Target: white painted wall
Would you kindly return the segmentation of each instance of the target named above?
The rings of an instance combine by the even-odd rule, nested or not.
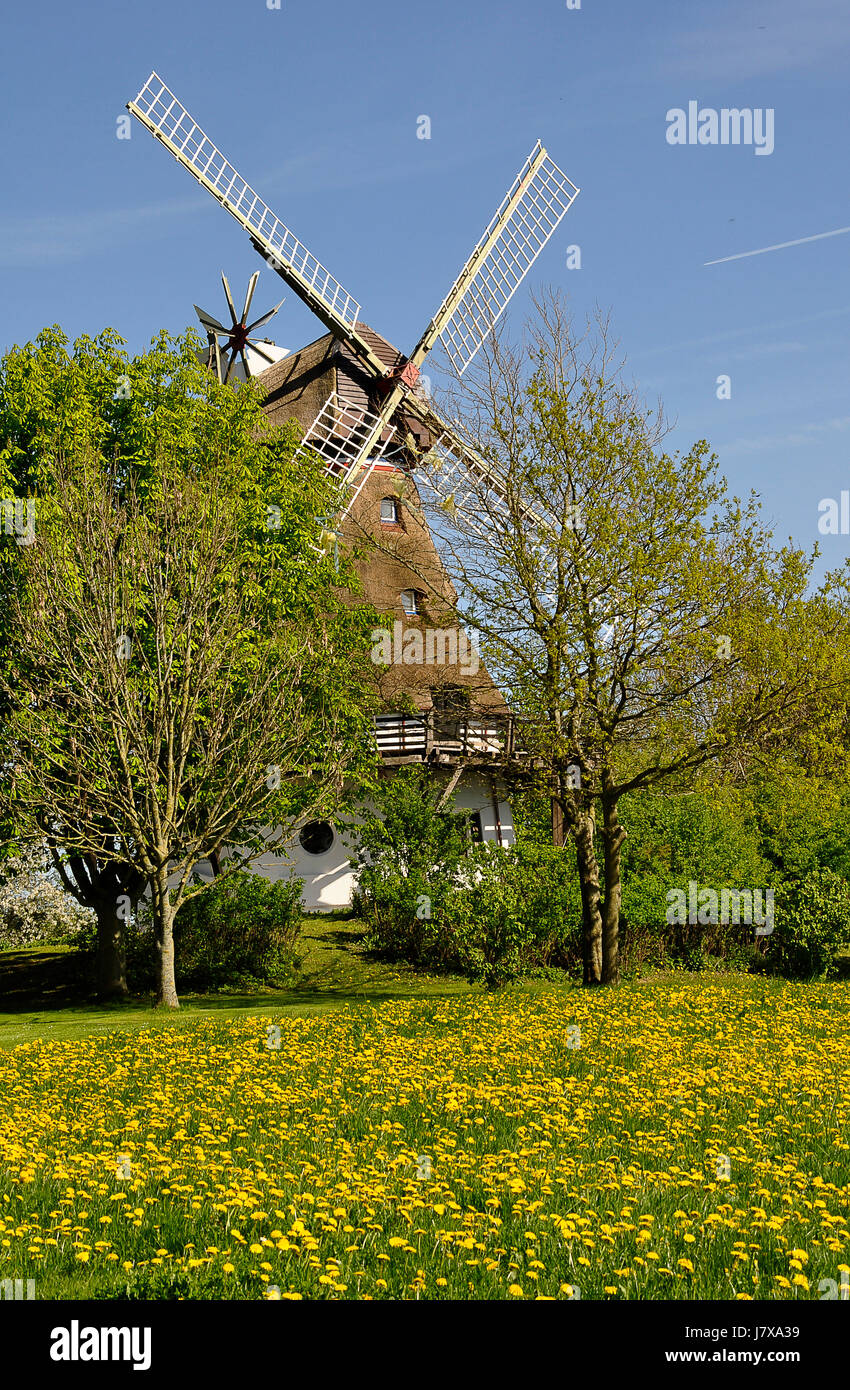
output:
[[[347,834],[334,825],[334,842],[323,855],[311,855],[305,851],[296,838],[287,848],[285,856],[265,855],[255,861],[251,868],[273,882],[299,877],[304,885],[304,904],[307,911],[330,911],[350,907],[356,883],[356,872],[349,861],[356,848],[351,832]],[[469,812],[480,811],[484,841],[496,842],[500,835],[503,845],[513,844],[515,836],[510,806],[504,798],[504,790],[497,784],[498,812],[498,827],[489,779],[474,770],[464,778],[453,793],[455,810]],[[208,881],[212,874],[206,862],[197,872]]]

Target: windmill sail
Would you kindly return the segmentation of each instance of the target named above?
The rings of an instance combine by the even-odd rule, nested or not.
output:
[[[271,210],[221,153],[154,71],[135,99],[127,104],[128,109],[250,234],[261,252],[331,331],[341,331],[347,337],[359,318],[360,305]]]
[[[381,437],[387,429],[391,429],[391,440],[395,438],[395,431],[380,414],[354,407],[341,400],[336,392],[332,392],[306,432],[296,453],[296,458],[308,451],[316,453],[322,458],[327,472],[335,479],[348,485],[349,490],[340,519],[347,514],[360,492],[378,456]]]
[[[471,362],[525,276],[561,222],[580,192],[538,142],[433,320],[420,346],[429,345],[439,336],[458,373],[462,373]]]

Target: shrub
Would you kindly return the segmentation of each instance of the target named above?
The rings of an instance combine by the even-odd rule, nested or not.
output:
[[[833,959],[850,940],[850,887],[844,878],[828,868],[820,868],[804,876],[780,883],[775,890],[774,911],[774,932],[768,937],[764,960],[765,968],[780,975],[807,977],[833,971]]]
[[[577,968],[581,961],[581,902],[573,866],[561,849],[524,843],[508,848],[488,844],[478,845],[470,854],[466,865],[467,882],[450,893],[444,905],[444,928],[455,945],[457,965],[466,976],[495,987],[530,971],[556,966]]]
[[[49,858],[45,845],[35,845],[0,862],[0,949],[19,949],[24,946],[41,945],[75,944],[78,936],[94,919],[93,913],[82,906],[52,878]]]
[[[405,875],[386,862],[362,870],[359,889],[360,910],[368,924],[367,945],[385,955],[432,969],[452,969],[494,987],[535,969],[576,966],[581,960],[581,905],[573,867],[562,850],[520,843],[512,848],[481,844],[469,847],[454,865],[450,879],[441,871],[427,872],[418,865]]]
[[[290,979],[296,964],[295,948],[300,927],[302,886],[299,880],[271,883],[256,873],[237,871],[214,881],[213,885],[193,893],[179,908],[175,918],[174,933],[177,974],[183,986],[203,991],[244,984],[283,983]]]

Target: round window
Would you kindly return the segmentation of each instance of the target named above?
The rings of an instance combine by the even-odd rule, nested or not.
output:
[[[314,821],[306,824],[300,832],[299,839],[301,845],[308,854],[319,855],[326,853],[331,847],[334,841],[334,830],[330,823],[322,821]]]

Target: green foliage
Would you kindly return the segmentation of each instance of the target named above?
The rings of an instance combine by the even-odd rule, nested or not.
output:
[[[424,768],[414,768],[380,784],[374,805],[366,814],[359,833],[365,865],[360,873],[357,906],[368,925],[368,945],[382,954],[430,969],[456,971],[494,987],[534,969],[574,964],[580,956],[580,901],[572,858],[563,851],[526,842],[507,849],[490,843],[471,845],[465,833],[463,815],[437,810],[442,790]]]
[[[769,971],[788,977],[807,977],[833,972],[833,957],[850,944],[850,887],[846,880],[827,868],[818,868],[801,878],[780,883],[776,888],[774,908],[775,920],[773,933],[768,937],[764,964]]]
[[[757,777],[749,785],[746,793],[753,825],[759,837],[761,854],[783,878],[800,878],[821,867],[829,868],[850,881],[850,793],[844,776],[830,778],[807,775],[799,766],[784,764],[776,767],[770,775]]]
[[[273,884],[259,874],[237,872],[217,878],[207,888],[200,888],[184,900],[175,917],[174,930],[176,973],[183,988],[204,992],[235,986],[289,983],[297,960],[294,952],[300,928],[301,886],[299,879]],[[149,910],[139,909],[137,930],[129,933],[128,974],[133,990],[143,990],[153,981],[154,942]]]
[[[380,781],[373,794],[372,804],[362,806],[363,821],[355,827],[362,857],[369,866],[369,873],[380,875],[399,875],[406,878],[424,874],[450,875],[464,859],[468,847],[460,815],[440,807],[444,789],[425,765],[414,765]]]
[[[302,886],[298,879],[272,883],[256,873],[238,871],[223,876],[186,898],[175,915],[174,932],[177,978],[182,988],[202,993],[229,988],[290,983],[297,962],[296,947],[300,930]],[[149,903],[143,900],[125,928],[127,978],[131,993],[142,994],[153,987],[156,980],[156,945]],[[97,948],[97,926],[91,921],[75,935],[74,946],[93,956]]]
[[[669,927],[666,920],[667,894],[673,888],[687,892],[690,881],[706,887],[765,888],[774,878],[773,868],[760,853],[760,841],[746,796],[735,792],[702,789],[686,794],[670,795],[649,791],[623,797],[620,816],[629,833],[622,852],[622,950],[627,969],[678,964],[688,969],[700,969],[716,958],[728,968],[746,967],[753,958],[753,938],[742,926],[692,923]]]
[[[759,884],[770,871],[761,854],[757,830],[752,823],[750,807],[746,798],[734,792],[718,792],[702,789],[690,794],[671,795],[649,791],[625,796],[620,803],[621,818],[629,833],[621,854],[624,877],[655,876],[666,883],[667,888],[686,886],[690,879],[705,884]],[[659,903],[663,921],[665,900],[663,894]]]
[[[450,955],[436,938],[433,926],[465,859],[468,847],[461,816],[439,808],[443,789],[424,766],[413,766],[377,783],[370,802],[362,805],[355,832],[360,846],[358,860],[361,868],[354,908],[369,921],[371,946],[395,958],[434,968],[449,966]]]
[[[345,603],[343,591],[359,588],[353,569],[316,553],[322,518],[333,512],[338,491],[322,470],[291,461],[298,441],[297,426],[272,427],[262,409],[262,389],[254,382],[235,388],[223,385],[194,356],[202,342],[192,330],[177,338],[161,332],[147,351],[131,358],[114,329],[70,343],[57,324],[0,358],[0,491],[36,499],[36,533],[59,521],[54,504],[57,459],[94,461],[120,501],[131,488],[162,527],[163,493],[179,493],[183,478],[224,497],[239,510],[240,542],[234,549],[232,572],[222,569],[222,601],[231,581],[266,606],[265,644],[256,630],[232,657],[230,684],[255,682],[268,647],[289,627],[311,637],[299,688],[310,706],[328,712],[317,724],[313,758],[321,763],[327,730],[317,725],[332,722],[360,752],[359,775],[368,777],[370,723],[363,677],[375,615],[367,605]],[[27,547],[17,547],[14,537],[0,537],[0,593],[20,587]],[[24,661],[27,642],[9,628],[10,607],[0,601],[0,676],[15,647]],[[135,644],[144,646],[149,625],[140,605],[133,615]],[[78,470],[83,492],[89,481]]]
[[[621,802],[622,820],[629,833],[622,852],[621,948],[626,972],[675,967],[696,971],[721,964],[724,969],[768,971],[791,978],[835,972],[834,957],[850,944],[850,886],[842,870],[848,857],[847,827],[850,799],[843,784],[788,774],[765,779],[742,790],[699,788],[687,794],[667,795],[651,791],[628,795]],[[742,924],[666,924],[667,894],[672,887],[687,891],[690,881],[706,887],[774,888],[774,933],[758,938]],[[548,804],[526,797],[519,818],[521,834],[529,839],[546,834]]]
[[[575,867],[563,850],[522,844],[507,848],[488,843],[475,846],[469,856],[465,885],[450,893],[444,906],[442,929],[454,946],[456,967],[467,977],[493,987],[530,973],[552,967],[578,969],[581,958],[581,903]]]
[[[174,931],[177,974],[183,988],[206,991],[244,984],[281,984],[291,979],[296,960],[295,950],[300,927],[302,884],[297,880],[271,883],[258,874],[239,871],[223,877],[187,898],[176,914]]]

